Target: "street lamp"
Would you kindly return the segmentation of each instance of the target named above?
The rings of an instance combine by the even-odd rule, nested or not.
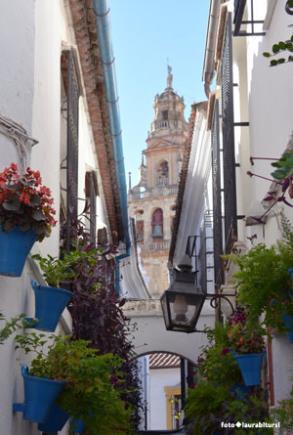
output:
[[[192,272],[192,267],[190,263],[190,257],[186,254],[183,260],[174,270],[174,278],[169,288],[165,291],[160,300],[166,328],[168,330],[190,333],[193,332],[205,332],[205,330],[200,330],[196,329],[197,322],[201,312],[204,303],[206,299],[210,299],[210,306],[215,309],[220,307],[220,303],[223,299],[229,305],[232,313],[234,312],[234,308],[233,304],[229,298],[237,295],[234,293],[207,293],[202,291],[197,285],[196,275],[198,271]]]
[[[196,272],[192,272],[192,267],[190,264],[190,260],[186,261],[187,255],[184,260],[174,271],[174,279],[170,286],[164,293],[161,298],[161,303],[166,329],[169,330],[185,332],[194,332],[200,313],[206,297],[205,293],[201,289],[197,287],[196,276]]]

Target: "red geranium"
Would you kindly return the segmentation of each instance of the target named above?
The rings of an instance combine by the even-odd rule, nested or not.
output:
[[[16,163],[12,163],[9,167],[4,169],[0,174],[0,226],[5,231],[11,230],[17,226],[24,231],[33,230],[36,232],[38,241],[42,241],[45,236],[49,236],[51,232],[51,227],[56,224],[56,220],[54,219],[55,211],[52,206],[53,202],[50,189],[42,185],[42,180],[39,171],[34,171],[28,167],[24,175],[19,175]]]

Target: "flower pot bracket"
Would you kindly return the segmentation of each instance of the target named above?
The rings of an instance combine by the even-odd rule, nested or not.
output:
[[[25,403],[13,403],[13,413],[20,412],[24,413],[25,411]],[[28,374],[28,367],[23,365],[21,367],[21,373],[23,377],[27,376]]]
[[[13,403],[13,413],[20,412],[22,412],[22,414],[25,410],[25,404],[23,403]]]

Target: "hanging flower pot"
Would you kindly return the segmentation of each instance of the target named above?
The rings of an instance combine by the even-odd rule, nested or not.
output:
[[[5,275],[19,277],[17,276],[21,276],[26,259],[37,237],[36,233],[32,230],[27,231],[23,231],[18,227],[13,228],[11,231],[3,231],[3,227],[0,227],[0,244],[1,248],[0,253],[0,274]]]
[[[284,324],[288,332],[287,331],[287,336],[290,343],[293,343],[293,316],[289,314],[285,314],[282,316]]]
[[[265,353],[262,353],[240,354],[236,354],[235,357],[240,369],[245,386],[253,386],[261,384],[261,371],[263,360]]]
[[[35,313],[36,323],[34,327],[38,329],[47,331],[54,332],[59,321],[59,319],[64,309],[71,299],[73,294],[69,291],[64,289],[46,286],[39,285],[36,281],[31,281],[32,285],[35,295]]]
[[[19,411],[23,412],[24,419],[34,422],[41,423],[45,422],[48,415],[53,404],[64,387],[65,382],[29,375],[27,367],[22,367],[22,374],[24,382],[24,404],[14,404],[14,411]]]
[[[61,431],[64,426],[68,420],[69,419],[69,415],[64,411],[55,403],[54,403],[50,409],[50,411],[45,420],[43,423],[39,423],[38,428],[39,431],[44,432],[56,432]]]
[[[0,244],[1,248],[0,255],[0,273],[5,275],[14,276],[20,276],[22,272],[25,260],[33,244],[36,240],[41,241],[46,237],[50,235],[52,226],[56,224],[54,217],[55,211],[52,207],[53,201],[50,190],[45,186],[43,186],[39,171],[34,171],[28,167],[24,174],[20,174],[16,164],[12,163],[9,167],[0,172]]]

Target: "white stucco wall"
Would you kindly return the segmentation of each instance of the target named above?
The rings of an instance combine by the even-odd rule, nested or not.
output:
[[[175,387],[180,386],[180,368],[170,368],[168,369],[150,369],[149,377],[150,387],[149,405],[150,413],[149,430],[167,430],[167,411],[165,387]]]
[[[268,66],[270,59],[263,57],[262,52],[270,51],[273,44],[279,41],[288,39],[292,33],[289,26],[292,25],[292,17],[285,12],[285,2],[271,1],[254,2],[256,8],[255,12],[258,19],[266,18],[265,35],[243,38],[233,38],[234,81],[238,86],[234,88],[234,113],[235,121],[249,121],[249,127],[235,128],[236,161],[240,163],[240,167],[236,168],[237,180],[237,196],[238,214],[260,216],[266,211],[260,203],[270,189],[270,182],[255,177],[251,178],[245,173],[249,170],[259,175],[270,178],[270,173],[274,170],[271,166],[271,161],[261,160],[255,160],[253,167],[249,160],[250,156],[257,157],[280,158],[287,146],[293,127],[292,99],[293,95],[292,70],[291,64],[285,64],[275,67]],[[289,396],[292,383],[293,348],[284,335],[275,335],[272,344],[274,384],[276,402]],[[247,247],[251,247],[247,237],[257,234],[256,243],[274,244],[282,238],[281,212],[293,223],[293,209],[280,203],[274,207],[268,215],[267,224],[245,227],[244,222],[239,222],[239,239],[246,243]],[[269,3],[271,8],[266,10]]]
[[[166,331],[159,300],[152,299],[134,303],[130,302],[123,307],[125,315],[131,319],[131,324],[133,328],[132,334],[134,347],[137,356],[154,352],[162,352],[175,353],[195,363],[201,351],[201,346],[207,345],[207,338],[205,333],[197,332],[188,334],[180,332]],[[197,330],[202,330],[206,327],[212,327],[214,324],[214,310],[209,306],[209,302],[205,302],[197,326]]]
[[[1,4],[0,29],[1,64],[0,69],[0,114],[23,126],[29,134],[39,142],[32,150],[30,165],[34,169],[40,169],[44,184],[50,188],[55,201],[56,216],[59,220],[60,184],[61,104],[60,98],[61,90],[60,57],[63,46],[76,46],[67,0],[12,0]],[[24,357],[15,353],[13,339],[9,339],[0,348],[0,435],[33,435],[38,433],[37,426],[23,420],[21,414],[13,415],[12,410],[13,401],[23,402],[23,387],[18,365]],[[98,170],[99,194],[97,206],[98,219],[97,224],[98,228],[108,223],[104,202],[104,197],[93,142],[90,121],[83,91],[80,99],[79,156],[79,196],[84,198],[84,174],[87,169]],[[0,311],[8,318],[24,312],[29,316],[34,316],[34,298],[30,283],[34,273],[27,261],[23,274],[20,278],[11,278],[0,276]],[[13,142],[0,133],[0,170],[13,161],[20,161]],[[59,252],[59,225],[58,223],[50,238],[34,245],[33,252],[39,252],[44,255],[50,254],[56,256]],[[70,328],[70,315],[65,311],[63,317],[68,319],[66,333]],[[62,332],[60,325],[56,333]]]
[[[270,51],[273,44],[279,41],[288,39],[292,33],[289,26],[292,22],[292,17],[285,12],[284,6],[284,2],[278,2],[272,17],[271,23],[264,37],[255,37],[247,39],[247,59],[249,106],[250,136],[250,150],[252,156],[279,158],[285,149],[292,131],[293,125],[292,98],[293,93],[292,72],[292,68],[291,64],[284,64],[277,67],[269,67],[269,60],[261,55],[265,51]],[[254,197],[259,198],[263,198],[268,189],[268,184],[265,180],[255,179],[253,189]],[[270,162],[262,161],[255,162],[254,172],[270,175],[271,169]]]

